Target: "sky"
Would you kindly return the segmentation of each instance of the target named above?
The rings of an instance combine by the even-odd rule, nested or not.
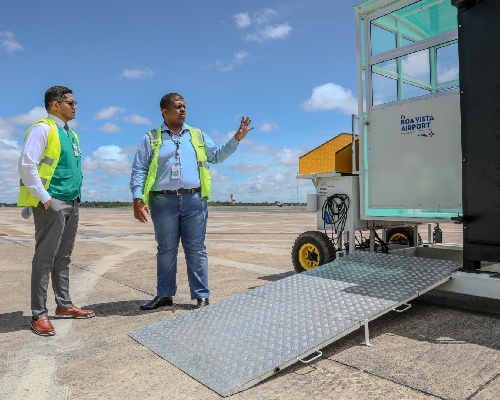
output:
[[[164,93],[175,92],[183,96],[187,106],[187,123],[202,130],[220,145],[235,134],[242,116],[250,116],[254,128],[224,163],[211,165],[212,201],[229,201],[231,193],[240,202],[306,202],[307,194],[316,192],[310,179],[296,179],[299,158],[342,132],[351,132],[351,114],[357,113],[357,92],[354,6],[361,0],[325,0],[253,1],[223,0],[171,2],[163,0],[121,0],[50,3],[32,0],[2,2],[0,19],[0,204],[17,202],[19,182],[17,165],[26,129],[38,119],[46,117],[43,101],[45,90],[58,84],[71,88],[78,103],[76,118],[70,124],[80,137],[83,163],[82,201],[131,201],[130,182],[131,164],[138,145],[146,132],[162,123],[159,102]]]

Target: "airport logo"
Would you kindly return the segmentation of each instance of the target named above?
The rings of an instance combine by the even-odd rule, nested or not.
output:
[[[405,115],[401,115],[400,122],[400,131],[401,135],[414,135],[421,137],[434,137],[435,133],[432,128],[432,124],[435,119],[433,115],[427,115],[411,117],[406,117]]]

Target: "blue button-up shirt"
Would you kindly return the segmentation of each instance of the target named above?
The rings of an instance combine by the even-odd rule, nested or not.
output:
[[[200,187],[200,182],[195,149],[191,143],[191,137],[188,124],[184,124],[181,132],[178,136],[163,123],[162,128],[162,143],[159,151],[157,176],[151,190],[155,191],[166,190],[176,190],[182,188],[188,189]],[[133,161],[130,188],[134,198],[142,198],[143,189],[153,154],[152,153],[149,136],[147,133],[140,143]],[[218,147],[209,136],[203,133],[207,158],[209,163],[221,163],[236,150],[239,142],[233,137]],[[180,179],[171,179],[172,167],[178,162],[181,168]],[[178,141],[178,147],[174,142]]]

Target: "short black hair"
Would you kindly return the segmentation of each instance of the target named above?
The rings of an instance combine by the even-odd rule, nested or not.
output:
[[[168,109],[170,104],[176,99],[178,98],[180,99],[184,99],[180,94],[176,93],[168,93],[161,98],[160,103],[160,110],[167,109]]]
[[[48,111],[53,101],[64,101],[66,97],[67,94],[73,94],[72,90],[66,87],[62,86],[54,86],[50,88],[45,92],[45,94],[44,101],[46,110]]]

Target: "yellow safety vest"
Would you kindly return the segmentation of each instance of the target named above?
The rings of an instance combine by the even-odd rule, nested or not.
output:
[[[51,180],[53,176],[59,161],[61,153],[61,145],[59,137],[58,128],[54,120],[48,118],[37,120],[26,132],[24,138],[26,140],[27,135],[33,126],[39,123],[46,123],[49,127],[48,139],[46,148],[38,167],[38,172],[45,189],[49,188]],[[39,204],[40,199],[30,194],[28,190],[20,179],[20,191],[17,204],[19,206],[35,206]],[[77,135],[73,132],[77,141],[78,146],[79,144],[79,140]]]
[[[201,184],[201,196],[206,199],[210,199],[211,187],[211,181],[207,157],[205,151],[202,130],[188,126],[191,138],[190,140],[196,152],[198,171]],[[145,204],[149,204],[149,193],[155,181],[158,167],[158,156],[162,141],[161,125],[159,127],[148,132],[149,137],[153,154],[143,189],[142,199]]]

